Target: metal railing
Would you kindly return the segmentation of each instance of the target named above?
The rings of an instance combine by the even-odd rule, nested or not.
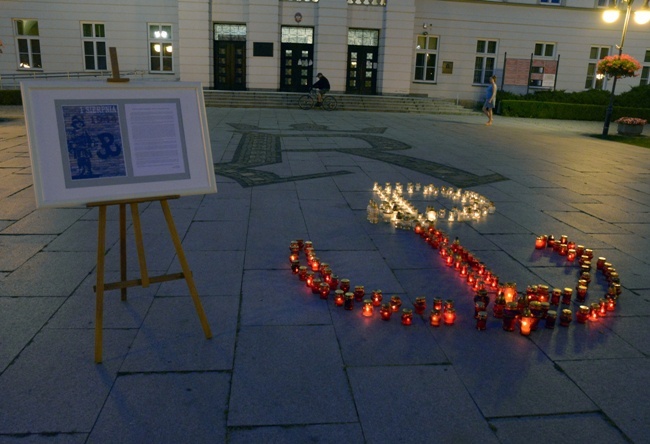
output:
[[[35,79],[43,80],[56,79],[66,79],[70,80],[75,79],[89,80],[107,78],[111,77],[112,71],[78,72],[50,72],[48,73],[35,71],[33,72],[25,72],[10,74],[0,74],[0,90],[5,89],[20,89],[20,81]],[[143,79],[147,73],[146,71],[120,71],[120,77],[136,77]]]

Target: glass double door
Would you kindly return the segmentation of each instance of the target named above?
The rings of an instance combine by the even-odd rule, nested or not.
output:
[[[313,64],[313,45],[305,43],[282,43],[281,47],[280,74],[280,90],[287,92],[307,92],[314,81]]]
[[[351,94],[372,95],[377,94],[378,47],[374,46],[359,46],[349,45],[348,50],[346,92]]]
[[[224,90],[246,90],[246,41],[214,41],[214,81],[215,89]]]

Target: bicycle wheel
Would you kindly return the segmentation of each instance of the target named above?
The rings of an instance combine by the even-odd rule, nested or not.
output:
[[[338,105],[338,104],[335,98],[331,96],[326,96],[323,100],[323,108],[328,111],[332,111],[336,109]]]
[[[314,99],[309,95],[304,95],[299,98],[298,103],[300,108],[304,110],[308,110],[312,108],[314,105]]]

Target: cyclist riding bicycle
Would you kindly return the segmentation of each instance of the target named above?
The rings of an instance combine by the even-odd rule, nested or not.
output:
[[[330,84],[328,80],[322,73],[318,73],[317,76],[318,80],[312,85],[312,89],[316,90],[317,94],[317,102],[315,106],[319,107],[322,106],[323,97],[330,89]]]

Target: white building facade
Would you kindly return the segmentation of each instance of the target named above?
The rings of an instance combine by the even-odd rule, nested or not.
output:
[[[609,0],[146,0],[75,0],[0,1],[0,87],[11,88],[24,76],[69,77],[104,74],[111,69],[108,47],[116,47],[121,71],[141,79],[201,82],[206,89],[286,91],[306,91],[318,71],[326,74],[334,92],[354,94],[416,95],[464,101],[481,101],[489,75],[496,74],[503,89],[520,93],[542,89],[577,91],[594,88],[609,89],[607,79],[598,78],[594,68],[601,57],[618,53],[616,47],[621,41],[623,19],[610,25],[602,21],[602,13]],[[618,81],[617,93],[650,81],[650,24],[640,25],[630,21],[623,50],[644,65],[638,77]]]

